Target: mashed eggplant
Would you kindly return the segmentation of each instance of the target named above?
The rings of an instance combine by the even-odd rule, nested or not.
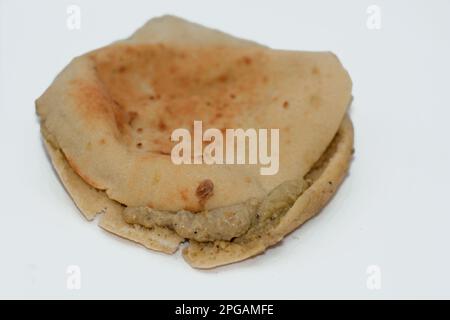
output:
[[[211,210],[206,210],[198,213],[194,213],[184,210],[176,212],[161,211],[146,207],[127,207],[124,211],[123,215],[124,219],[127,223],[140,225],[148,228],[152,228],[156,226],[165,227],[175,231],[179,235],[185,238],[203,242],[218,240],[224,240],[228,241],[245,234],[253,227],[260,224],[269,219],[275,219],[280,215],[285,213],[294,203],[304,190],[306,185],[303,179],[298,180],[290,180],[281,184],[271,191],[266,197],[261,200],[254,198],[248,200],[242,203]]]

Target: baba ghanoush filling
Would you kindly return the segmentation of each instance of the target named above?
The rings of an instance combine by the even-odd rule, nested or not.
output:
[[[206,242],[218,240],[222,240],[229,241],[245,234],[254,228],[264,224],[268,221],[276,219],[290,208],[307,187],[307,183],[303,179],[287,180],[275,188],[262,199],[252,198],[242,203],[194,213],[186,210],[182,210],[177,212],[161,211],[146,207],[127,207],[123,212],[123,217],[126,222],[130,224],[137,224],[147,228],[152,228],[156,226],[169,228],[174,231],[183,238],[195,240],[199,242]]]

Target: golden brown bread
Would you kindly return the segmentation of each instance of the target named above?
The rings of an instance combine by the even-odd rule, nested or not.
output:
[[[76,58],[55,80],[45,93],[37,100],[37,109],[42,124],[52,135],[73,169],[90,185],[107,193],[108,197],[128,206],[149,206],[163,210],[200,210],[203,206],[207,209],[243,202],[251,197],[262,197],[283,181],[304,175],[320,156],[336,132],[344,116],[351,98],[351,80],[333,53],[294,52],[275,50],[256,45],[237,45],[237,40],[232,44],[197,45],[197,35],[192,35],[192,43],[187,44],[190,35],[184,34],[183,46],[163,42],[153,43],[151,38],[138,43],[123,41]],[[173,164],[169,154],[171,146],[169,139],[172,130],[181,127],[192,130],[193,120],[203,120],[203,128],[280,128],[280,170],[276,175],[260,176],[259,165],[210,165],[178,166]],[[214,180],[215,194],[202,205],[195,194],[198,184],[206,179]],[[165,18],[165,24],[171,25],[173,18]]]
[[[212,209],[243,202],[251,198],[263,198],[278,185],[287,180],[305,177],[319,160],[340,127],[341,132],[335,139],[340,147],[326,154],[330,162],[322,162],[323,176],[334,184],[330,193],[319,177],[311,178],[312,184],[277,224],[271,226],[260,240],[236,239],[228,243],[198,243],[194,241],[184,252],[185,259],[193,266],[206,268],[241,260],[263,251],[318,211],[338,185],[347,170],[353,139],[350,120],[344,118],[351,98],[351,80],[336,57],[330,53],[299,52],[275,50],[173,17],[153,19],[130,38],[86,54],[73,60],[58,76],[36,103],[46,146],[58,174],[77,205],[89,220],[97,213],[103,213],[100,225],[107,230],[156,250],[173,253],[184,239],[168,228],[158,227],[151,229],[125,223],[121,216],[124,206],[145,206],[168,211]],[[259,165],[174,165],[170,158],[170,133],[179,127],[192,130],[193,120],[202,120],[205,128],[280,128],[280,171],[274,176],[260,176]],[[213,181],[215,191],[204,199],[197,196],[198,189],[204,181]]]

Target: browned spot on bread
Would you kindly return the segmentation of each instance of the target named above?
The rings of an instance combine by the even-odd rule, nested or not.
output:
[[[217,79],[218,81],[223,83],[228,81],[228,76],[225,74],[220,75]]]
[[[284,101],[282,106],[283,106],[284,109],[287,109],[289,105],[289,102],[288,101]]]
[[[99,140],[99,144],[102,145],[106,144],[106,140],[103,138]]]
[[[133,122],[135,121],[138,116],[138,113],[134,111],[129,111],[128,114],[128,120],[127,122],[129,126],[132,126]]]
[[[206,201],[213,195],[214,186],[213,182],[209,179],[205,179],[199,184],[196,190],[196,196],[198,197],[200,205],[203,206]]]
[[[162,155],[170,155],[171,153],[167,151],[161,150],[158,150],[156,151],[155,152]]]
[[[172,75],[173,74],[177,73],[178,69],[179,68],[175,65],[173,65],[169,67],[169,71]]]
[[[140,141],[139,143],[136,144],[136,147],[139,149],[141,149],[143,145]]]
[[[137,132],[140,133],[144,132],[143,131],[143,128],[137,128]]]
[[[311,71],[312,74],[315,75],[319,75],[320,73],[320,71],[318,67],[316,66],[314,66]]]
[[[167,126],[165,122],[161,119],[160,119],[158,123],[158,129],[161,131],[165,131],[167,128]]]
[[[188,190],[186,189],[184,189],[180,191],[180,195],[183,201],[187,202],[189,198],[188,197]]]
[[[246,56],[245,55],[242,59],[243,61],[246,65],[250,65],[252,63],[252,59],[250,57]]]
[[[123,133],[124,129],[125,117],[123,112],[117,111],[119,112],[114,112],[114,117],[115,123],[119,131],[119,132]]]

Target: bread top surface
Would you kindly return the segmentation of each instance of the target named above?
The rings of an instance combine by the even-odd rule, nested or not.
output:
[[[110,198],[129,206],[146,206],[169,211],[212,209],[264,196],[283,181],[304,176],[323,152],[337,131],[351,99],[351,80],[337,58],[331,53],[301,52],[274,50],[172,17],[164,17],[150,21],[130,38],[86,54],[73,60],[58,76],[50,87],[37,101],[37,109],[43,125],[64,154],[71,167],[91,186],[105,191]],[[203,121],[203,131],[209,128],[226,129],[280,129],[280,164],[278,174],[262,177],[259,165],[176,165],[172,163],[170,152],[174,144],[169,138],[173,130],[183,127],[192,133],[193,121]],[[196,191],[204,180],[213,181],[214,193],[203,204]]]

